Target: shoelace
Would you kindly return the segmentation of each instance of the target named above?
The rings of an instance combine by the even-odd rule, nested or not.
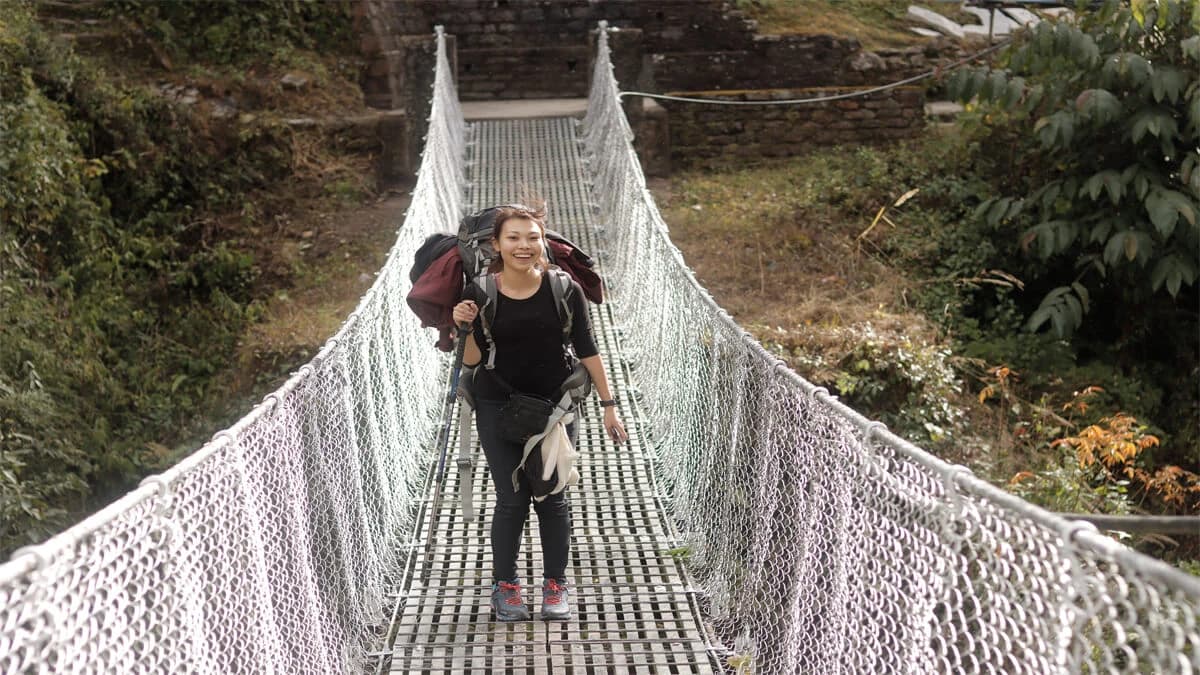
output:
[[[555,579],[549,579],[546,584],[545,602],[552,604],[557,604],[561,601],[563,588]]]
[[[503,591],[504,603],[510,605],[519,605],[523,603],[520,593],[520,585],[506,582],[499,582],[499,588]]]

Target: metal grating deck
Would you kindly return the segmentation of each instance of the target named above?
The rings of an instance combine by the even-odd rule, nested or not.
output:
[[[451,449],[443,492],[437,501],[431,484],[411,565],[398,593],[390,652],[383,655],[381,670],[400,673],[720,673],[715,655],[709,651],[697,603],[681,567],[668,553],[676,544],[657,501],[649,458],[644,454],[635,418],[637,410],[624,395],[622,413],[631,434],[631,444],[617,449],[603,434],[601,411],[594,396],[588,402],[579,430],[581,484],[570,490],[573,527],[569,570],[575,619],[564,623],[545,623],[536,619],[540,597],[541,553],[534,513],[527,524],[519,564],[535,620],[507,625],[492,620],[489,610],[491,558],[488,531],[493,492],[483,456],[476,443],[473,486],[479,518],[472,522],[464,520]],[[588,198],[588,178],[576,138],[576,121],[568,118],[480,121],[471,127],[468,202],[470,209],[512,201],[532,190],[550,203],[549,225],[595,255],[601,250]],[[629,393],[608,306],[592,306],[591,319],[615,391]],[[429,509],[440,500],[432,525]],[[457,414],[451,438],[457,438]]]

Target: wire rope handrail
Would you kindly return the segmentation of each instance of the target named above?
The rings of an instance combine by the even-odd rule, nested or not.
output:
[[[742,330],[700,285],[671,241],[640,169],[609,58],[606,27],[602,26],[583,134],[595,177],[593,195],[602,222],[610,223],[612,297],[626,319],[624,352],[630,354],[673,515],[685,539],[692,572],[707,597],[711,623],[730,651],[757,672],[1172,672],[1200,671],[1200,579],[1120,545],[1087,523],[1070,521],[1024,501],[908,443],[797,375]]]

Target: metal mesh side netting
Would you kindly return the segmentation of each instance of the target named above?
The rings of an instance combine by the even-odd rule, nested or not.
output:
[[[735,664],[763,673],[1066,673],[1083,672],[1188,673],[1200,671],[1200,580],[1119,545],[1082,523],[1070,522],[1013,497],[899,439],[793,373],[739,328],[699,285],[674,246],[645,184],[610,65],[606,33],[602,26],[583,134],[594,182],[593,196],[608,237],[606,262],[616,316],[623,317],[622,350],[631,362],[668,507],[686,545],[690,571],[704,590],[707,618]]]
[[[247,416],[178,465],[77,526],[43,544],[18,551],[0,570],[0,673],[186,673],[349,672],[360,669],[382,621],[383,586],[413,534],[430,461],[427,453],[444,408],[441,385],[447,364],[404,303],[412,255],[428,233],[455,229],[463,207],[465,130],[440,29],[432,111],[421,169],[405,222],[384,267],[354,313],[314,359]]]

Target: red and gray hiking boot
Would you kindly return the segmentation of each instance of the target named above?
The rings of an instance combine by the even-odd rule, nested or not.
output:
[[[544,581],[543,588],[541,614],[542,619],[546,621],[556,621],[569,620],[571,616],[571,611],[568,599],[567,582],[558,579],[550,578]]]
[[[501,581],[494,584],[492,589],[491,606],[496,620],[504,622],[529,620],[531,615],[522,598],[519,580],[513,582]]]

